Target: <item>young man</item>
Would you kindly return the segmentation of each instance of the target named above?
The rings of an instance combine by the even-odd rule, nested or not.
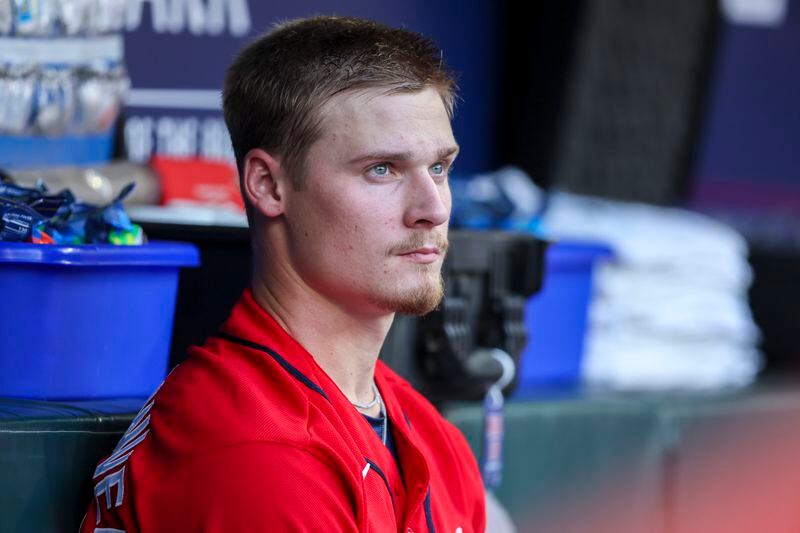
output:
[[[318,17],[284,23],[243,50],[229,70],[224,89],[224,111],[237,159],[251,230],[254,259],[253,280],[221,329],[174,370],[136,418],[114,453],[95,470],[95,496],[83,525],[83,532],[266,531],[398,531],[483,532],[485,525],[484,494],[478,468],[462,435],[411,387],[376,358],[396,312],[424,314],[436,308],[444,294],[440,271],[446,250],[451,201],[447,174],[459,150],[450,127],[455,87],[433,43],[414,33],[351,18]]]

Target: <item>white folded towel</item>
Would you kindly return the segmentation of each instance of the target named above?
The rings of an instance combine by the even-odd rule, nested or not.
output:
[[[596,269],[594,298],[591,305],[582,376],[589,382],[627,388],[683,388],[700,389],[747,385],[753,381],[761,365],[761,357],[755,346],[760,338],[747,301],[747,290],[752,280],[752,271],[747,261],[747,244],[743,237],[732,229],[705,216],[684,210],[590,198],[566,193],[557,193],[552,196],[542,225],[548,237],[566,240],[594,240],[610,244],[616,252],[616,259]]]

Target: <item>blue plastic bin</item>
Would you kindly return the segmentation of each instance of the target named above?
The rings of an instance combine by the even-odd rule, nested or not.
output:
[[[106,132],[94,134],[76,135],[68,135],[55,137],[39,136],[20,136],[0,135],[0,168],[10,169],[38,168],[51,166],[103,164],[110,161],[113,150],[113,128]]]
[[[544,280],[542,290],[531,298],[526,304],[525,321],[528,340],[521,356],[519,373],[520,377],[516,395],[521,396],[537,388],[575,384],[580,378],[589,305],[593,286],[593,269],[599,260],[610,259],[613,255],[611,248],[602,244],[560,241],[550,246],[546,253]]]
[[[79,246],[58,246],[0,242],[0,396],[46,399],[84,399],[150,396],[166,374],[177,288],[179,267],[198,266],[199,252],[191,243],[155,242],[140,246],[89,245]]]

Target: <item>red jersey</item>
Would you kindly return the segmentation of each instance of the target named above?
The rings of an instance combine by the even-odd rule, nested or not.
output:
[[[483,532],[485,527],[484,491],[476,462],[462,434],[405,381],[379,361],[374,375],[388,413],[399,465],[366,419],[358,412],[308,352],[277,324],[246,290],[218,334],[207,340],[204,346],[190,348],[187,360],[176,368],[138,414],[112,454],[97,466],[94,477],[94,497],[80,531],[170,532],[323,531]]]

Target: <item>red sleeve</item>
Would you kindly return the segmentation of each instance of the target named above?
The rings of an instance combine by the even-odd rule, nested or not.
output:
[[[343,476],[324,461],[305,450],[278,443],[253,442],[234,446],[206,454],[179,469],[169,477],[148,488],[148,495],[136,501],[142,531],[155,532],[194,531],[211,533],[237,531],[357,531],[354,495]]]

